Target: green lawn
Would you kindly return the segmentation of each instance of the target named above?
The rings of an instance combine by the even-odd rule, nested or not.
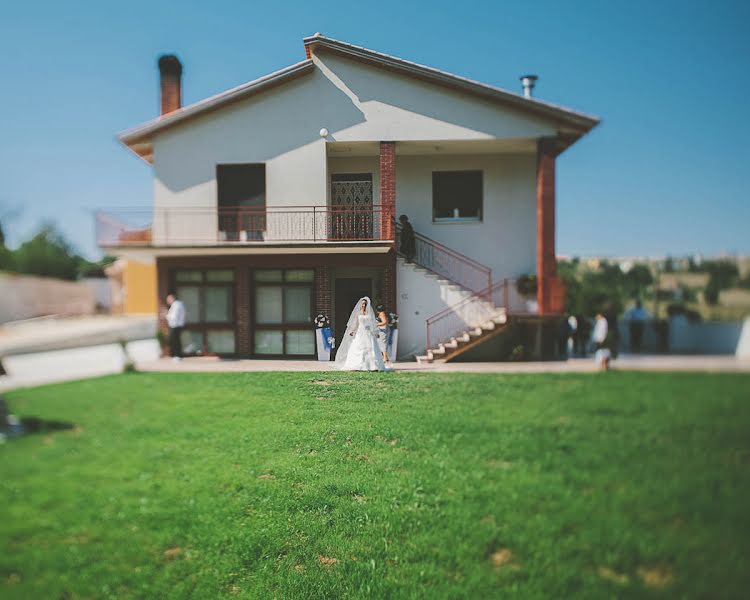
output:
[[[476,598],[747,597],[750,578],[750,377],[742,375],[613,373],[571,375],[474,375],[299,373],[247,374],[132,374],[13,392],[7,397],[16,414],[75,422],[77,429],[29,436],[0,446],[0,597],[5,598],[408,598]]]

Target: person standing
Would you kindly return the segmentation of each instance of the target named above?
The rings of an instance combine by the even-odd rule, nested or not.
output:
[[[416,240],[414,230],[408,218],[405,214],[399,216],[399,221],[402,227],[400,234],[400,245],[399,250],[405,257],[407,262],[411,263],[416,253]]]
[[[634,307],[627,311],[626,318],[629,322],[630,340],[631,351],[636,352],[640,352],[642,345],[642,340],[646,322],[649,317],[648,313],[643,307],[640,299],[637,299]]]
[[[388,336],[388,317],[385,311],[385,308],[383,304],[378,304],[376,307],[376,318],[378,330],[378,341],[384,364],[389,365],[389,360],[387,352]]]
[[[607,340],[609,329],[607,320],[600,310],[596,315],[592,338],[594,344],[595,354],[595,363],[601,370],[608,370],[611,356],[611,353],[607,345]]]
[[[182,359],[182,347],[181,336],[186,320],[186,313],[184,303],[178,299],[175,293],[170,293],[166,298],[166,302],[168,309],[166,318],[169,330],[169,339],[170,351],[173,361],[178,362]]]

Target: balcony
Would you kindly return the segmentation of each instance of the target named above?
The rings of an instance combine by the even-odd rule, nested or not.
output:
[[[275,244],[351,244],[392,241],[394,233],[392,215],[378,206],[366,209],[333,209],[323,206],[284,206],[262,210],[202,208],[127,209],[97,212],[95,216],[97,245],[104,248],[133,247],[237,246]]]

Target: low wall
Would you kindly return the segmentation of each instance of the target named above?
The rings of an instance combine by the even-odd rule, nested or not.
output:
[[[734,355],[740,357],[750,357],[750,318],[740,321],[712,321],[690,322],[685,316],[678,316],[669,320],[668,335],[668,352],[677,354]],[[658,339],[652,322],[648,321],[645,327],[642,344],[642,352],[654,352],[659,351]],[[621,320],[618,325],[620,336],[620,350],[626,352],[630,350],[630,340],[629,321]]]
[[[0,324],[13,321],[54,314],[86,315],[95,313],[96,303],[94,291],[84,283],[59,280],[57,279],[7,273],[0,273]]]

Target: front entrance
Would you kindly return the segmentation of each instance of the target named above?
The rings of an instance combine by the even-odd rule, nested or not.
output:
[[[336,346],[338,347],[345,333],[347,322],[356,303],[359,299],[365,296],[372,298],[372,279],[368,278],[337,278],[335,281],[335,301],[334,326],[335,338],[337,342]]]

